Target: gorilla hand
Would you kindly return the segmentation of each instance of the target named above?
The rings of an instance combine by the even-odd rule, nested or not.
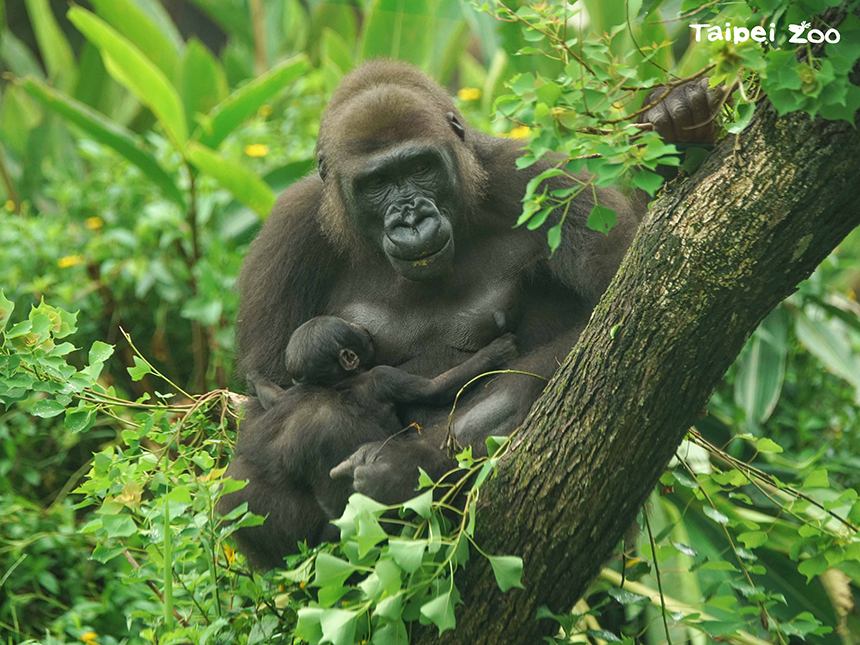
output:
[[[715,117],[721,103],[722,93],[719,89],[709,89],[707,76],[673,88],[660,102],[639,116],[639,123],[651,123],[658,134],[668,143],[713,143],[716,135]],[[650,91],[644,102],[645,106],[656,103],[666,91],[666,86],[658,86]]]
[[[454,465],[437,446],[444,440],[444,427],[441,432],[436,433],[432,430],[396,441],[376,442],[364,444],[347,459],[330,471],[332,479],[352,478],[354,490],[386,505],[399,504],[417,495],[416,489],[419,476],[418,465],[436,481]],[[438,434],[431,440],[425,435]]]

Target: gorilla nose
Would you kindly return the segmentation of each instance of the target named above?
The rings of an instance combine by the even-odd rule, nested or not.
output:
[[[398,249],[411,258],[415,258],[437,251],[440,222],[439,218],[433,214],[421,213],[414,210],[404,210],[398,218],[386,223],[385,233],[388,238]]]

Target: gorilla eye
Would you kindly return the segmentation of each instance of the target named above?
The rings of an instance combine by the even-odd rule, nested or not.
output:
[[[428,170],[429,168],[429,164],[425,163],[417,163],[413,168],[413,174],[417,174],[422,173]]]

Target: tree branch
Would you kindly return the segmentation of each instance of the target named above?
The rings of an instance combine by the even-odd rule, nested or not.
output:
[[[423,629],[413,643],[533,644],[558,628],[552,621],[535,621],[536,610],[544,604],[559,614],[571,608],[612,553],[691,425],[696,422],[718,383],[760,321],[806,277],[860,221],[857,179],[860,174],[860,133],[845,121],[829,122],[799,114],[778,117],[768,101],[760,103],[751,126],[737,140],[724,140],[694,176],[679,186],[671,186],[653,206],[620,269],[574,349],[534,407],[497,477],[485,485],[478,515],[478,539],[489,553],[519,554],[524,558],[524,590],[499,593],[487,562],[473,560],[458,580],[466,605],[457,616],[458,628],[439,637],[434,629]]]

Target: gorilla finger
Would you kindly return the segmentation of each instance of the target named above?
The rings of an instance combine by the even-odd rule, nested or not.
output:
[[[332,479],[348,478],[352,479],[356,470],[360,465],[353,460],[352,456],[330,470],[329,475]]]
[[[680,88],[670,93],[664,100],[664,104],[672,122],[674,135],[673,142],[687,142],[690,138],[690,131],[686,128],[695,124],[691,108],[686,99],[684,88]]]

